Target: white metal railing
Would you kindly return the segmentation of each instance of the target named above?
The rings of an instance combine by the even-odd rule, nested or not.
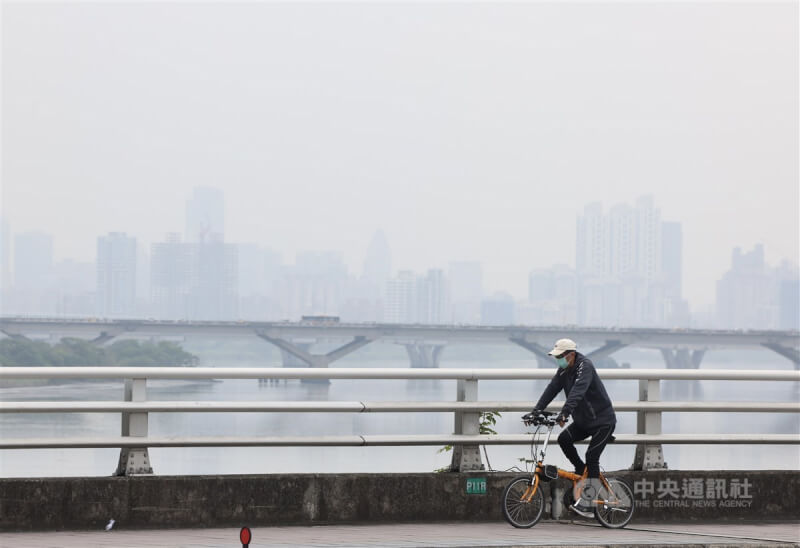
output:
[[[531,369],[483,369],[247,368],[114,367],[0,367],[0,379],[125,379],[125,401],[0,401],[0,413],[122,413],[121,436],[105,438],[0,438],[0,449],[77,448],[121,448],[119,474],[151,473],[147,447],[280,446],[354,446],[459,445],[462,450],[460,469],[475,468],[475,455],[481,464],[477,445],[527,444],[531,435],[520,434],[478,435],[478,421],[482,411],[529,411],[535,402],[477,401],[477,383],[481,380],[503,380],[550,379],[553,370]],[[600,372],[604,379],[639,380],[639,401],[615,402],[615,411],[637,413],[637,434],[616,434],[616,444],[637,444],[634,467],[655,468],[664,466],[661,444],[800,444],[800,434],[661,434],[662,412],[731,412],[800,413],[800,402],[660,402],[660,380],[800,381],[800,371],[623,369],[615,370],[604,369]],[[363,435],[288,437],[207,437],[189,436],[160,438],[148,436],[148,414],[159,412],[342,412],[346,413],[415,412],[455,412],[455,433],[438,435]],[[148,401],[146,397],[147,379],[198,380],[203,379],[457,379],[456,402],[292,401]],[[562,403],[554,403],[548,409],[558,411]]]
[[[458,380],[504,380],[549,379],[553,377],[553,370],[543,369],[496,369],[462,368],[445,369],[387,368],[376,369],[368,368],[266,368],[258,367],[236,368],[194,367],[6,367],[0,367],[0,379],[38,378],[49,379],[81,378],[86,379],[127,379],[134,378],[191,380],[202,379],[425,379]],[[800,371],[782,370],[717,370],[683,369],[601,369],[602,379],[655,380],[727,380],[800,381]]]

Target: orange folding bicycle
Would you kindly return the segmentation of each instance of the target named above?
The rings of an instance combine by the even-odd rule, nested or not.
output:
[[[531,424],[537,427],[533,434],[531,448],[531,459],[526,459],[526,468],[531,467],[525,476],[516,477],[505,488],[502,497],[502,511],[506,521],[517,528],[529,528],[538,523],[544,513],[545,505],[541,484],[560,478],[571,480],[573,488],[565,493],[565,505],[569,506],[580,496],[587,477],[587,470],[581,475],[560,469],[554,465],[545,465],[544,461],[549,441],[556,422],[552,417],[556,413],[542,412],[536,416],[526,415],[523,419],[526,425]],[[633,494],[629,486],[621,480],[606,478],[601,472],[600,477],[601,487],[593,499],[595,518],[606,528],[621,528],[628,524],[633,516],[635,505]],[[538,438],[542,429],[546,430],[546,437],[537,460]]]

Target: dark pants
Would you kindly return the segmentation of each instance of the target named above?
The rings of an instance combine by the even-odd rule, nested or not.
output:
[[[584,466],[588,467],[588,478],[599,478],[599,462],[600,456],[606,445],[610,441],[615,428],[615,424],[603,425],[590,429],[585,429],[573,423],[559,434],[558,441],[563,452],[573,465],[578,473],[583,473]],[[592,437],[591,441],[586,452],[586,465],[580,458],[574,444],[590,436]]]

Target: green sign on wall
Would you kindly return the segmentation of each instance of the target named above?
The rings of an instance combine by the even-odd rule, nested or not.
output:
[[[486,478],[468,478],[466,481],[466,494],[486,494],[486,487],[487,485]]]

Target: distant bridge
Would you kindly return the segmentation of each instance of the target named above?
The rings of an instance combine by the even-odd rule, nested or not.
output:
[[[438,367],[441,354],[447,344],[458,343],[486,344],[511,342],[528,350],[534,354],[540,366],[549,367],[553,362],[546,354],[556,339],[567,337],[577,341],[582,349],[595,348],[584,353],[594,360],[601,360],[625,347],[632,346],[659,349],[669,369],[698,369],[706,351],[713,349],[748,348],[766,348],[788,359],[800,370],[800,331],[751,331],[644,328],[611,328],[564,326],[500,326],[345,323],[324,319],[298,322],[204,321],[175,321],[127,319],[0,317],[0,332],[9,337],[53,338],[74,337],[88,339],[97,344],[104,344],[120,336],[150,337],[198,335],[218,337],[256,335],[282,350],[285,366],[325,367],[372,342],[381,341],[402,344],[406,349],[412,366],[423,368]],[[319,341],[347,341],[340,346],[324,354],[312,353],[311,347]]]

